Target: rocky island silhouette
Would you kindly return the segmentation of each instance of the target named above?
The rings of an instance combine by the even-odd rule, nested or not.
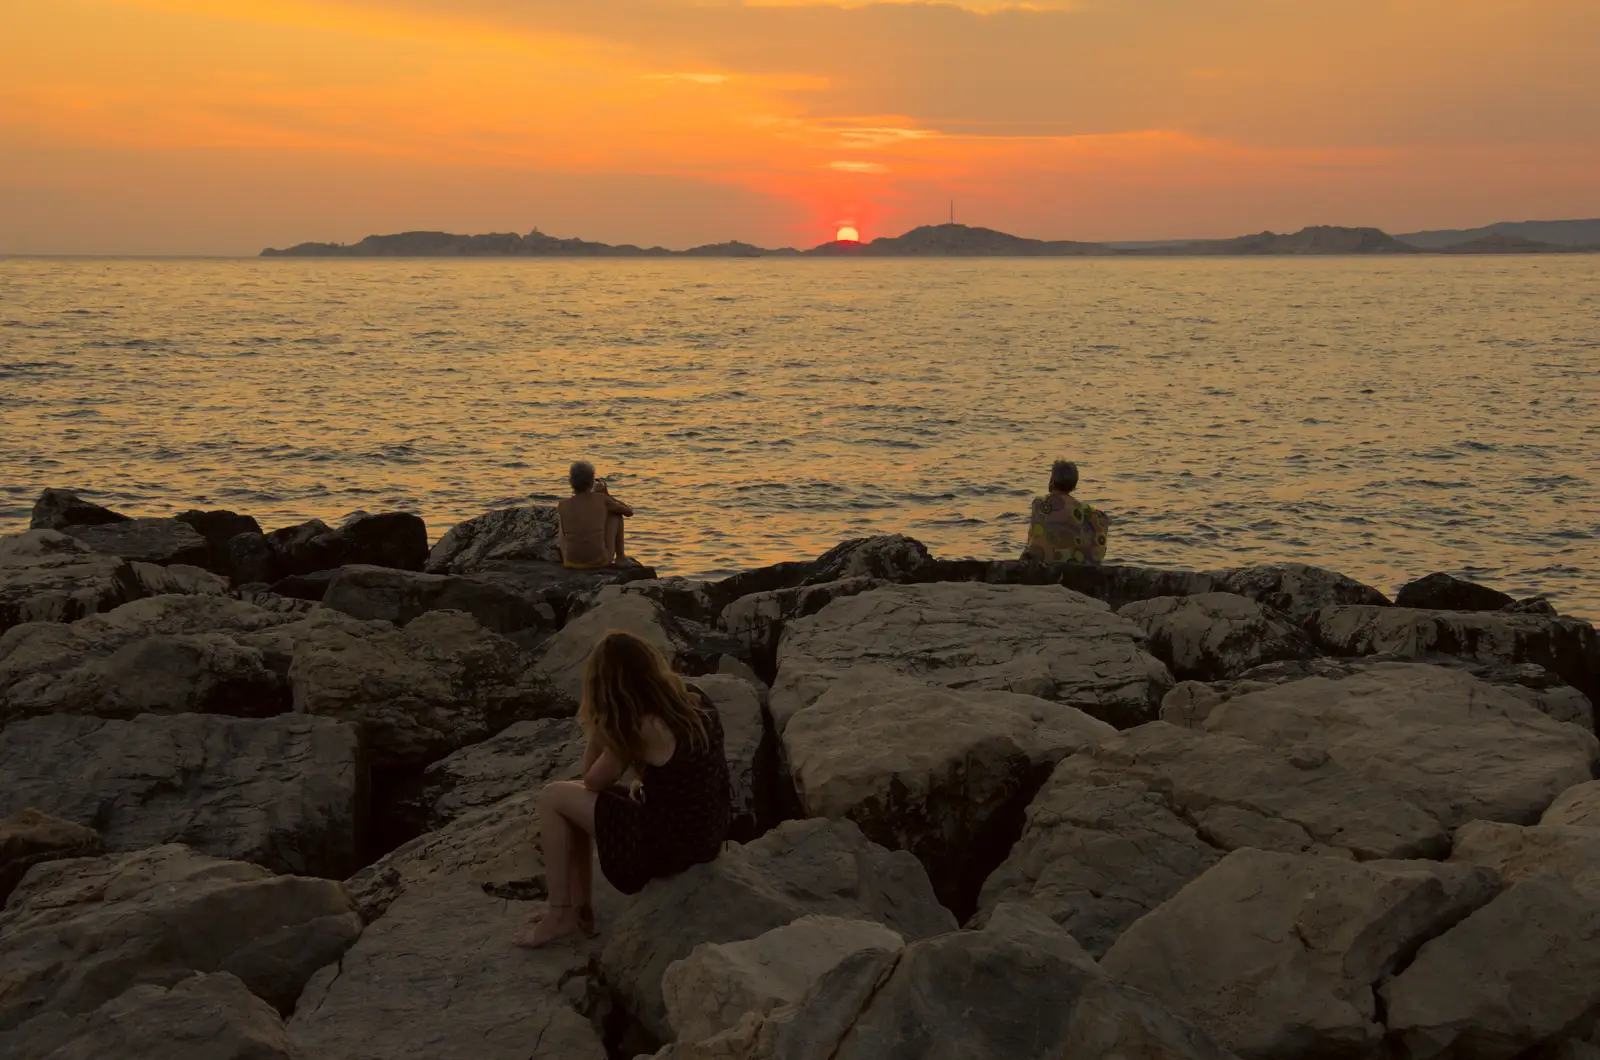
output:
[[[901,235],[862,242],[829,241],[805,250],[790,248],[769,249],[737,241],[674,250],[658,246],[615,245],[574,238],[559,238],[539,232],[466,235],[429,231],[369,236],[355,244],[313,242],[262,251],[262,257],[807,257],[1023,257],[1206,256],[1555,253],[1600,252],[1600,222],[1546,222],[1542,240],[1520,233],[1518,224],[1462,231],[1454,241],[1448,233],[1424,233],[1420,243],[1370,227],[1313,226],[1288,234],[1265,232],[1228,239],[1127,243],[1105,243],[1039,240],[953,222],[918,227]],[[1572,237],[1595,240],[1592,244],[1558,241]]]

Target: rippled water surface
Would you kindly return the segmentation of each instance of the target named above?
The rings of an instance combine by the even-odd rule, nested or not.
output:
[[[233,507],[274,526],[361,509],[415,509],[434,532],[493,506],[557,498],[568,461],[587,455],[640,512],[629,528],[632,551],[667,572],[715,573],[816,553],[845,537],[879,529],[909,532],[943,555],[1011,556],[1020,550],[1027,502],[1057,454],[1080,462],[1083,496],[1114,514],[1113,560],[1202,567],[1291,558],[1330,565],[1386,590],[1433,569],[1465,572],[1516,593],[1547,592],[1572,613],[1600,616],[1600,258],[1078,261],[570,261],[0,260],[0,531],[21,528],[40,488],[72,485],[132,514],[164,514],[191,505]]]

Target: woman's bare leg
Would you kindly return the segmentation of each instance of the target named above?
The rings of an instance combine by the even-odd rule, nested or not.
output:
[[[575,909],[580,929],[587,934],[594,934],[595,922],[593,907],[593,876],[594,844],[592,835],[579,828],[574,828],[569,870],[570,876],[569,894]]]
[[[532,948],[542,946],[580,929],[573,893],[574,855],[579,847],[588,855],[589,840],[594,828],[594,807],[597,796],[577,781],[557,781],[544,786],[540,801],[542,840],[549,904],[546,914],[523,928],[513,940],[517,945]]]

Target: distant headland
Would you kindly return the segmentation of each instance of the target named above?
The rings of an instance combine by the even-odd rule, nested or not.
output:
[[[881,237],[868,242],[832,241],[804,250],[789,248],[770,249],[736,241],[699,246],[684,250],[558,238],[535,230],[524,236],[513,233],[466,235],[427,231],[369,236],[355,244],[306,242],[286,249],[265,249],[262,257],[830,257],[1062,257],[1477,254],[1600,253],[1600,220],[1543,222],[1506,222],[1477,229],[1421,232],[1393,236],[1377,228],[1314,226],[1289,234],[1266,232],[1229,239],[1111,243],[1039,240],[956,223],[921,226],[897,237]]]

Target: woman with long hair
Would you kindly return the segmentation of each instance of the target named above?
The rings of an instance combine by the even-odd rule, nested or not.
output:
[[[673,874],[716,857],[727,837],[731,815],[729,780],[721,721],[713,705],[699,690],[689,687],[654,646],[630,633],[611,631],[592,650],[585,669],[579,718],[587,738],[582,781],[553,781],[543,789],[539,808],[549,904],[546,911],[532,919],[512,940],[519,946],[536,948],[577,931],[594,933],[592,894],[593,846],[606,879],[622,893],[634,894],[652,879]],[[636,777],[629,789],[617,783],[630,768]]]

